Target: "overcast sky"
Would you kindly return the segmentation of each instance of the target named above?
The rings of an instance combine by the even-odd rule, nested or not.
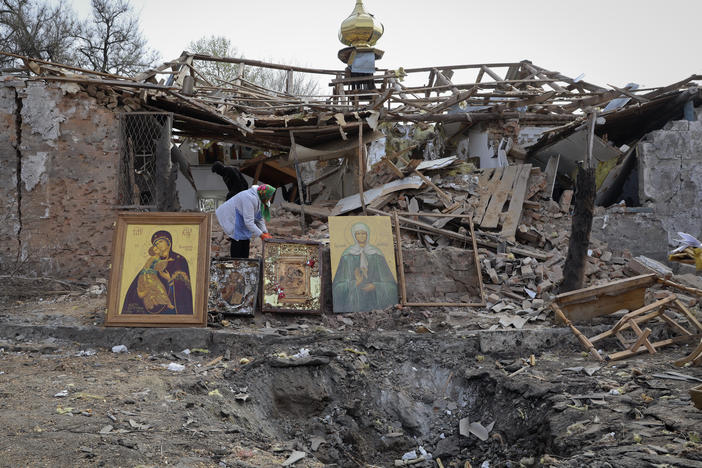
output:
[[[416,67],[530,60],[541,67],[575,77],[584,73],[584,80],[597,84],[621,86],[633,81],[645,87],[666,85],[687,77],[694,73],[702,74],[702,54],[699,50],[702,39],[702,0],[497,0],[493,1],[455,0],[364,0],[365,7],[385,25],[385,33],[376,46],[385,51],[385,56],[377,65],[381,68]],[[336,58],[337,51],[344,46],[337,39],[339,25],[352,11],[355,0],[131,0],[139,15],[144,35],[164,61],[177,58],[190,41],[209,35],[227,36],[245,57],[255,59],[289,63],[316,68],[342,69],[344,65]],[[88,14],[90,0],[70,0],[81,17]]]

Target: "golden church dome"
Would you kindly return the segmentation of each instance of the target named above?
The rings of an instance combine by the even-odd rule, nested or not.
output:
[[[342,22],[339,33],[339,41],[348,46],[361,47],[373,47],[384,32],[384,26],[372,15],[365,10],[362,0],[356,0],[356,5],[350,16]]]

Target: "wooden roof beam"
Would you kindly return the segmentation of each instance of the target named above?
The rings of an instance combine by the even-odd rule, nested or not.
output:
[[[241,58],[223,57],[219,57],[203,54],[193,54],[194,60],[241,64],[257,67],[284,70],[290,70],[305,73],[335,75],[338,73],[343,73],[343,71],[337,70],[318,69],[281,64],[260,61]]]

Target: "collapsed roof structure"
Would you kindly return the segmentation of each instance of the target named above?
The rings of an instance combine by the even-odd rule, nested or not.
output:
[[[523,125],[566,126],[549,135],[547,142],[583,123],[588,109],[603,108],[601,116],[613,121],[611,133],[616,133],[618,142],[632,138],[630,127],[632,120],[649,112],[656,112],[660,121],[666,122],[681,115],[681,105],[691,100],[699,101],[698,85],[702,75],[693,75],[670,86],[643,89],[610,87],[609,89],[542,68],[526,60],[514,63],[473,64],[390,70],[381,69],[371,77],[345,77],[345,71],[307,68],[239,58],[219,57],[185,52],[178,58],[133,77],[116,76],[23,57],[32,80],[71,82],[102,91],[107,101],[120,106],[126,111],[153,110],[173,112],[175,135],[211,138],[275,150],[290,151],[290,131],[295,132],[300,143],[310,147],[343,139],[340,129],[362,121],[367,125],[376,121],[461,123],[464,131],[476,123],[517,118]],[[296,73],[331,76],[332,95],[300,96],[264,88],[243,78],[245,66],[285,70],[290,86]],[[241,77],[232,83],[210,83],[197,68],[200,62],[219,62],[239,65]],[[474,78],[468,83],[455,83],[450,80],[458,70],[474,72]],[[424,86],[404,86],[401,80],[413,78],[415,74],[426,75]],[[355,82],[375,82],[375,89],[351,90]],[[646,132],[655,129],[655,122],[638,131]]]
[[[553,145],[581,132],[589,110],[600,109],[596,134],[602,138],[601,147],[629,145],[645,134],[681,117],[686,102],[698,106],[702,99],[698,86],[702,75],[693,75],[670,86],[642,89],[634,85],[624,88],[599,86],[546,69],[525,60],[513,63],[471,64],[390,70],[380,68],[373,76],[349,77],[347,71],[316,69],[238,58],[213,56],[184,52],[180,57],[133,77],[124,77],[95,72],[23,57],[30,80],[77,83],[94,95],[98,95],[107,106],[127,112],[142,111],[168,112],[173,114],[173,136],[190,137],[242,144],[271,151],[265,157],[245,164],[245,168],[261,163],[285,172],[287,176],[272,183],[291,182],[295,171],[282,169],[276,162],[286,158],[292,146],[291,133],[296,144],[313,150],[334,151],[344,157],[343,150],[352,150],[360,122],[369,136],[381,121],[439,124],[445,128],[445,139],[459,139],[481,124],[511,121],[532,129],[526,150],[545,164],[550,154],[567,152],[559,148],[548,151]],[[287,91],[268,89],[245,79],[245,66],[285,71]],[[332,94],[304,96],[291,94],[295,74],[309,74],[328,78]],[[200,66],[209,62],[239,65],[239,76],[234,82],[210,82],[200,70]],[[355,89],[359,83],[373,84],[363,89]],[[465,78],[459,83],[453,76],[459,74]],[[578,155],[566,166],[571,170]],[[407,81],[422,83],[417,85],[403,84]]]

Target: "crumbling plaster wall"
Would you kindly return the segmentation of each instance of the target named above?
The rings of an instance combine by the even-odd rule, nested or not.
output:
[[[619,253],[628,250],[635,256],[643,255],[663,262],[667,260],[668,245],[667,234],[660,220],[652,213],[636,213],[618,212],[611,208],[600,215],[595,216],[593,220],[592,233],[593,237],[606,243],[613,252]]]
[[[642,204],[653,208],[655,214],[668,234],[669,245],[673,245],[679,231],[687,232],[699,238],[702,233],[702,120],[692,121],[679,121],[669,122],[663,129],[652,132],[638,145],[639,171],[639,196]],[[702,111],[696,114],[702,116]]]
[[[650,133],[637,145],[639,189],[640,202],[645,209],[650,209],[651,213],[622,213],[618,207],[611,208],[595,218],[593,225],[593,236],[607,242],[615,250],[627,249],[635,255],[643,255],[665,262],[669,251],[676,246],[677,232],[686,232],[698,238],[702,238],[702,108],[696,108],[698,119],[694,121],[671,121],[662,129]]]
[[[99,105],[76,85],[13,80],[0,84],[0,120],[6,129],[0,138],[1,188],[4,201],[0,216],[4,221],[0,226],[0,270],[7,272],[18,271],[24,274],[74,279],[105,278],[110,261],[112,236],[117,196],[119,159],[119,128],[117,116],[111,111]]]

